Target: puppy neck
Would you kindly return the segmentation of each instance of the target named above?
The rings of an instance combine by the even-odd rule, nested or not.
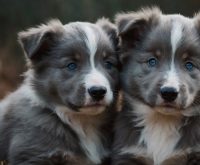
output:
[[[153,158],[155,165],[159,164],[163,161],[168,158],[175,152],[175,148],[181,136],[179,131],[183,124],[182,125],[182,120],[183,116],[181,115],[165,115],[143,103],[137,100],[132,100],[131,103],[132,112],[135,117],[133,118],[135,124],[136,122],[136,127],[142,127],[141,134],[139,139],[138,144],[142,146],[144,144],[147,151],[147,155]]]

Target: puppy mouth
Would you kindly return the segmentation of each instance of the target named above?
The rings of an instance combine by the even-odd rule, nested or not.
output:
[[[173,109],[179,109],[179,108],[176,104],[170,103],[165,103],[160,106],[163,107]]]
[[[182,108],[174,103],[164,103],[160,105],[158,105],[154,108],[157,112],[168,115],[176,114],[180,114],[182,110]]]
[[[73,110],[78,112],[79,110],[82,106],[73,104],[73,103],[68,102],[67,105],[69,108]]]
[[[88,103],[84,105],[76,105],[72,103],[68,103],[70,102],[66,103],[69,105],[67,106],[74,110],[78,112],[80,110],[78,109],[85,108],[93,108],[102,107],[106,107],[107,105],[105,103],[97,102]]]
[[[96,107],[100,107],[107,106],[105,104],[97,102],[93,102],[95,103],[90,103],[83,106],[82,108],[89,108]]]
[[[84,104],[82,108],[95,107],[104,107],[108,106],[108,102],[107,104],[106,101],[102,100],[98,101],[92,100],[87,101],[85,104]]]

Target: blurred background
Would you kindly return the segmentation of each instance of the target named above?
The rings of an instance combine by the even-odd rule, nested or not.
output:
[[[144,6],[149,6],[156,5],[160,7],[164,13],[180,13],[187,16],[192,16],[195,12],[200,11],[200,0],[164,0],[160,1],[152,0],[0,0],[0,99],[10,92],[17,88],[23,79],[22,74],[26,69],[25,64],[23,53],[17,41],[17,33],[28,28],[45,22],[51,18],[57,18],[61,20],[63,24],[73,21],[89,21],[94,22],[100,17],[104,16],[110,18],[112,21],[116,12],[129,11],[136,10]]]

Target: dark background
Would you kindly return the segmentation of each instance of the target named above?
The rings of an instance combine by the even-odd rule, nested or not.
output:
[[[119,12],[136,10],[144,6],[151,6],[155,5],[160,7],[164,13],[179,13],[188,16],[193,16],[194,13],[200,11],[200,0],[164,0],[160,1],[152,0],[0,0],[0,99],[6,94],[14,90],[19,85],[23,78],[21,74],[26,70],[25,63],[22,51],[17,41],[17,33],[29,27],[37,25],[45,22],[51,18],[57,18],[61,20],[63,24],[73,21],[88,21],[95,22],[97,18],[104,16],[110,18],[113,22],[114,15]]]

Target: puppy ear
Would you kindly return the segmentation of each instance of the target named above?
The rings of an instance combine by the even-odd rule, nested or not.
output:
[[[98,20],[97,20],[96,24],[102,28],[106,33],[109,37],[115,49],[116,49],[118,44],[117,29],[115,25],[116,24],[114,24],[109,21],[110,20],[106,18],[102,18]]]
[[[149,32],[152,26],[152,25],[157,23],[159,19],[159,17],[162,13],[161,12],[157,7],[152,7],[154,8],[144,8],[136,12],[133,12],[125,14],[120,14],[116,15],[116,23],[118,31],[119,39],[120,37],[120,41],[119,43],[121,48],[127,48],[134,47],[138,41],[140,41],[146,33],[148,30]]]
[[[200,37],[200,13],[199,11],[196,15],[195,13],[194,19],[194,23],[196,28],[197,28],[197,32]]]
[[[25,53],[29,59],[34,60],[40,58],[41,58],[42,55],[49,51],[51,47],[59,38],[63,33],[64,29],[62,23],[58,20],[52,20],[45,24],[44,24],[35,28],[27,29],[29,30],[18,33],[18,40],[25,52]]]

